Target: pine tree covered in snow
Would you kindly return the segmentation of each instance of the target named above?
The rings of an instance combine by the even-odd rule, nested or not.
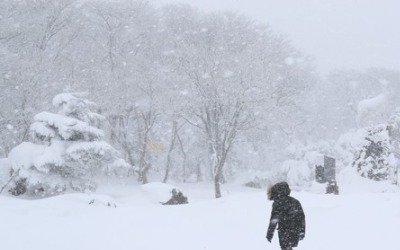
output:
[[[395,171],[395,159],[391,144],[389,132],[389,127],[386,125],[379,125],[377,126],[370,127],[363,129],[363,139],[360,144],[358,150],[356,151],[353,163],[352,162],[353,167],[356,167],[361,176],[378,181],[387,180],[391,180]]]
[[[33,138],[32,142],[25,142],[14,148],[9,154],[14,171],[19,171],[19,175],[10,192],[16,195],[24,193],[43,196],[52,195],[69,190],[82,192],[86,190],[94,191],[96,188],[95,177],[105,174],[109,175],[121,170],[127,169],[128,165],[125,161],[119,158],[118,153],[113,147],[103,140],[104,133],[99,127],[105,118],[99,114],[91,111],[95,104],[85,99],[83,93],[63,93],[54,97],[53,104],[59,113],[41,112],[34,117],[35,122],[29,127]],[[20,187],[25,185],[26,189]]]

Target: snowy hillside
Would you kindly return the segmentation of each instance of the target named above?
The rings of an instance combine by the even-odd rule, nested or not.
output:
[[[165,206],[158,203],[168,198],[168,190],[173,186],[156,183],[151,183],[143,186],[126,186],[122,188],[104,189],[100,191],[109,195],[70,194],[39,200],[24,200],[1,196],[0,201],[2,209],[0,214],[1,228],[1,249],[14,250],[84,250],[88,249],[105,250],[112,249],[125,250],[157,250],[161,249],[188,250],[247,249],[261,250],[266,249],[279,249],[276,232],[271,244],[264,238],[271,210],[271,202],[267,200],[264,190],[247,188],[236,185],[224,186],[224,198],[215,200],[209,184],[185,185],[179,186],[189,198],[189,205]],[[337,196],[320,194],[313,192],[292,192],[292,195],[301,201],[306,214],[307,227],[305,240],[300,243],[298,250],[322,250],[355,249],[371,250],[382,249],[398,249],[399,245],[397,228],[400,223],[400,204],[399,193],[389,192],[355,192],[347,187],[343,194]]]

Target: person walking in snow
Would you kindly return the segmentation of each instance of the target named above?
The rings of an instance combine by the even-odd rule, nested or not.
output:
[[[274,185],[268,189],[268,199],[273,200],[272,209],[269,226],[268,228],[266,237],[269,242],[272,240],[276,226],[278,226],[278,234],[280,246],[282,250],[292,250],[293,247],[297,247],[299,241],[305,238],[305,216],[300,202],[294,198],[290,196],[290,189],[288,183],[284,182],[281,182]]]

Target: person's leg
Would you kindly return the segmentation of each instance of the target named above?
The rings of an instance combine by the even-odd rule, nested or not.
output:
[[[292,250],[292,248],[290,242],[290,235],[288,231],[282,229],[278,231],[279,241],[280,245],[282,250]]]
[[[282,229],[282,228],[278,231],[279,241],[280,245],[282,250],[293,250],[293,246],[297,246],[298,239],[296,238],[296,234],[293,233],[292,230]]]

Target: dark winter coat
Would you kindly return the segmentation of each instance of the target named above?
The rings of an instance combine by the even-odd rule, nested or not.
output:
[[[303,239],[305,235],[305,216],[301,205],[299,201],[294,198],[290,196],[290,190],[289,186],[286,182],[282,182],[276,184],[269,189],[268,193],[269,199],[274,201],[272,208],[271,216],[269,225],[267,233],[267,239],[271,241],[276,227],[278,224],[278,233],[280,245],[282,249],[290,249],[297,246],[299,241]]]

